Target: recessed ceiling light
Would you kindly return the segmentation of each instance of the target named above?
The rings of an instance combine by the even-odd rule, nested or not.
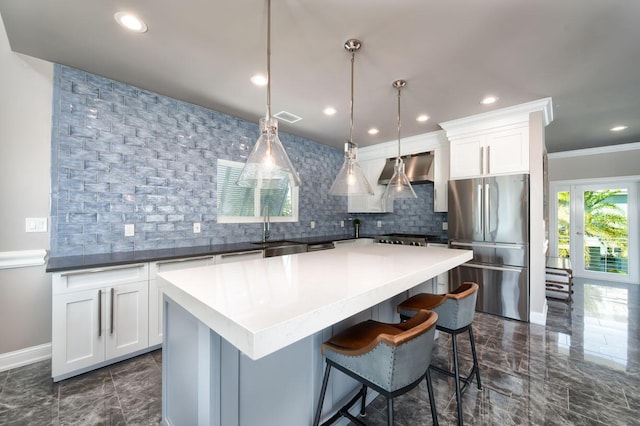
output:
[[[416,118],[416,121],[421,122],[425,122],[431,118],[427,115],[424,114],[420,115]]]
[[[267,78],[263,75],[259,74],[255,74],[257,75],[252,76],[250,80],[254,85],[261,86],[265,86],[268,82]]]
[[[114,16],[114,18],[119,24],[125,28],[134,32],[143,33],[147,31],[148,29],[147,25],[144,22],[134,15],[127,12],[117,12]]]
[[[495,103],[498,99],[498,97],[492,96],[488,96],[483,99],[482,99],[480,103],[484,105],[487,105]]]
[[[373,135],[375,135],[379,133],[379,129],[375,128],[371,128],[368,130],[368,134]]]
[[[331,107],[326,107],[323,111],[324,114],[330,116],[336,114],[337,110],[335,108]]]
[[[629,127],[624,125],[620,125],[611,128],[610,131],[617,132],[624,130],[628,128]]]

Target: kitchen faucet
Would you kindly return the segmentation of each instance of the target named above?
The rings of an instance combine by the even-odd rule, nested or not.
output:
[[[269,206],[265,205],[264,209],[263,228],[263,242],[266,242],[270,237],[270,225]]]

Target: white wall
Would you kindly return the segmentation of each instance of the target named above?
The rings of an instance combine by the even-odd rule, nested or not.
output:
[[[10,49],[4,25],[0,19],[0,118],[0,253],[36,249],[49,249],[49,233],[25,233],[25,217],[49,217],[51,108],[53,81],[53,67],[51,63],[14,53]],[[0,355],[26,348],[49,343],[51,339],[51,281],[43,266],[10,269],[0,269]]]
[[[558,181],[627,176],[640,176],[640,142],[632,144],[617,145],[601,148],[597,148],[562,152],[549,154],[549,181]]]

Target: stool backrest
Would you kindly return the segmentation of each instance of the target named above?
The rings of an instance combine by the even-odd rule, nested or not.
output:
[[[477,293],[479,288],[478,284],[470,282],[465,282],[457,288],[446,295],[446,301],[433,309],[438,313],[439,318],[438,325],[452,330],[458,329],[469,325],[473,322],[475,311],[477,297]]]
[[[434,343],[435,332],[438,315],[433,311],[420,310],[408,321],[397,324],[389,324],[389,333],[380,333],[368,344],[355,350],[343,350],[332,345],[326,345],[325,357],[362,377],[386,391],[391,392],[407,386],[424,377],[429,367]]]

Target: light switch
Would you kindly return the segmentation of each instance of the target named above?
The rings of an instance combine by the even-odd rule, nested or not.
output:
[[[311,221],[310,224],[311,229],[314,229],[316,224],[315,221]]]
[[[382,227],[382,221],[378,220],[377,223],[377,227],[380,228]]]
[[[201,231],[201,224],[197,222],[193,224],[193,232],[196,233],[200,233]]]
[[[47,218],[25,218],[25,232],[47,232]]]
[[[442,230],[448,230],[448,222],[443,222],[442,225]]]
[[[345,223],[344,220],[341,220],[340,223],[340,227],[343,228],[344,228]]]

